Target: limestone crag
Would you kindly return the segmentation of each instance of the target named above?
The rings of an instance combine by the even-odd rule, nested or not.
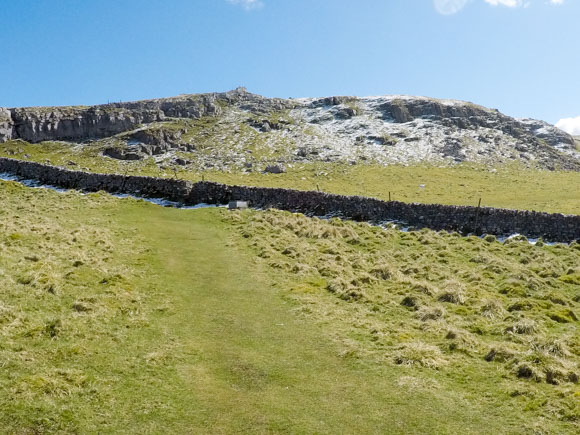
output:
[[[123,148],[113,147],[108,147],[103,150],[103,155],[121,160],[141,160],[149,156],[159,156],[174,151],[192,152],[196,149],[195,145],[182,143],[181,138],[183,133],[187,132],[187,129],[179,130],[175,130],[159,128],[140,128],[120,136],[120,139],[127,140],[127,146]]]
[[[567,133],[544,121],[526,118],[518,120],[528,132],[543,140],[550,145],[557,147],[561,146],[562,144],[574,146],[575,145],[575,141],[574,137]]]
[[[222,107],[237,107],[243,110],[255,113],[267,113],[277,110],[282,110],[293,107],[292,101],[273,98],[268,98],[248,92],[245,88],[238,88],[229,92],[187,95],[173,97],[132,102],[114,103],[109,105],[113,107],[139,111],[146,110],[162,111],[165,117],[198,119],[204,116],[216,116],[222,114]]]
[[[288,105],[281,100],[269,99],[249,93],[242,89],[238,89],[231,92],[180,96],[171,98],[157,99],[123,103],[113,103],[88,107],[79,106],[69,107],[36,107],[0,109],[0,141],[19,139],[34,143],[53,140],[76,141],[81,142],[85,140],[104,138],[135,129],[138,125],[162,121],[168,118],[181,118],[198,119],[205,116],[220,116],[221,106],[236,105],[246,110],[265,113],[272,110],[280,110]]]
[[[518,120],[505,115],[495,109],[490,109],[470,103],[456,104],[451,104],[427,98],[395,99],[378,106],[386,120],[392,120],[398,123],[407,123],[419,118],[438,122],[449,127],[453,126],[462,129],[494,128],[518,138],[523,138],[527,135],[544,140],[551,145],[565,144],[573,145],[573,138],[568,134],[543,121],[530,119]]]
[[[306,142],[309,150],[316,150],[322,160],[356,160],[362,153],[365,160],[373,160],[383,164],[407,164],[416,162],[443,163],[454,163],[466,161],[492,165],[517,160],[528,166],[537,166],[547,169],[559,169],[580,170],[580,156],[572,136],[543,121],[511,118],[496,110],[457,100],[440,100],[423,97],[399,96],[378,96],[374,97],[337,97],[295,100],[300,106],[290,111],[290,115],[300,123],[310,123],[310,136]]]
[[[470,162],[491,166],[517,161],[526,166],[547,169],[580,170],[580,148],[572,136],[543,121],[513,118],[491,109],[467,102],[408,96],[353,97],[343,96],[291,99],[267,98],[240,88],[229,92],[189,95],[132,102],[114,103],[89,107],[48,107],[0,109],[0,142],[18,139],[34,143],[45,141],[65,141],[77,144],[95,140],[102,155],[119,159],[141,160],[151,157],[161,166],[174,163],[178,157],[196,170],[216,169],[225,170],[233,168],[248,171],[261,170],[272,165],[284,165],[288,167],[294,163],[339,162],[352,164],[372,162],[380,165],[426,163],[442,165]]]
[[[79,141],[108,137],[134,128],[139,124],[163,120],[162,112],[145,110],[141,111],[133,111],[121,108],[115,108],[103,106],[96,106],[88,108],[29,108],[11,109],[13,124],[12,138],[34,143],[44,141],[58,140]]]

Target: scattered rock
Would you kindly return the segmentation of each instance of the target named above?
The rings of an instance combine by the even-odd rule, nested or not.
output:
[[[265,168],[264,172],[274,174],[278,174],[285,173],[286,171],[285,167],[281,165],[277,164],[275,165],[269,165]]]
[[[176,158],[174,161],[176,162],[174,163],[181,166],[185,166],[191,164],[191,161],[189,160],[184,159],[180,158]]]
[[[145,158],[144,154],[140,152],[131,151],[124,149],[124,150],[116,148],[110,147],[103,150],[103,155],[109,157],[120,160],[141,160]]]

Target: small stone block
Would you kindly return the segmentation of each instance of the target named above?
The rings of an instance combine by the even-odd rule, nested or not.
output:
[[[228,205],[228,209],[247,209],[248,207],[248,202],[246,201],[230,201]]]

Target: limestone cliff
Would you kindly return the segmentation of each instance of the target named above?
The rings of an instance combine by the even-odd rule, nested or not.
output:
[[[36,107],[0,109],[0,142],[12,139],[20,139],[33,143],[52,140],[79,141],[103,138],[134,129],[138,125],[161,121],[167,118],[183,118],[198,119],[205,116],[218,116],[221,112],[221,105],[235,104],[261,111],[283,106],[283,103],[278,103],[274,100],[264,103],[262,98],[239,89],[231,92],[194,95],[187,95],[169,98],[110,104],[87,107]]]

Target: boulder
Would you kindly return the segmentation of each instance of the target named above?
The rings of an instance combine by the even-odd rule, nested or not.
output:
[[[286,171],[285,167],[282,165],[277,164],[273,165],[269,165],[265,168],[264,172],[268,173],[277,174],[285,173]]]
[[[175,159],[175,164],[182,166],[187,166],[185,165],[191,164],[191,161],[184,159],[180,158],[176,158],[178,159]]]
[[[143,153],[132,150],[113,148],[115,147],[110,147],[103,150],[103,155],[109,157],[120,160],[141,160],[146,157]]]
[[[338,119],[342,120],[349,119],[357,115],[356,110],[350,107],[339,107],[334,113],[335,118]]]

